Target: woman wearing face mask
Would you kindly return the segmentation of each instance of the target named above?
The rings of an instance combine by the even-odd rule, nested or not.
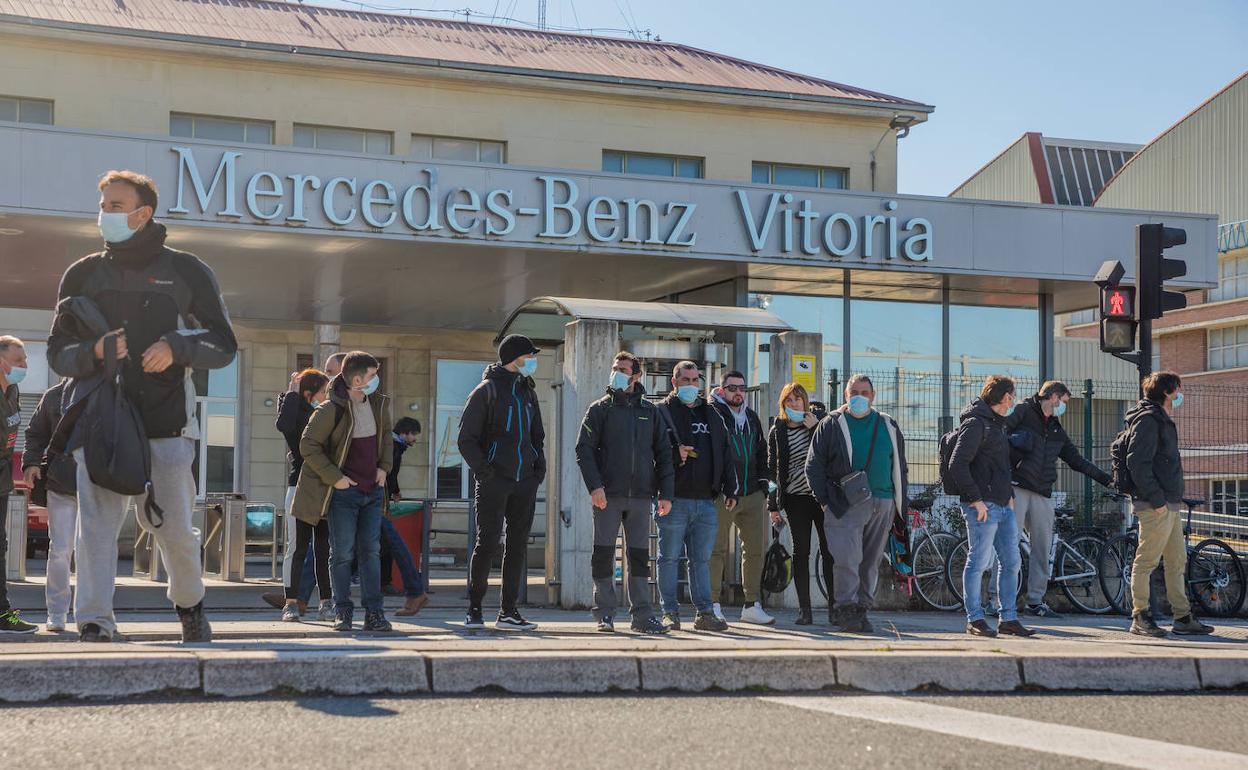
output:
[[[831,576],[832,562],[823,525],[823,512],[811,489],[804,470],[807,454],[818,419],[811,413],[808,392],[799,383],[787,383],[782,390],[779,401],[781,416],[777,417],[770,431],[768,441],[768,465],[772,472],[772,486],[768,499],[768,509],[773,527],[782,528],[786,522],[792,526],[794,582],[799,600],[798,625],[810,625],[813,621],[810,597],[809,572],[812,526],[817,535],[824,576]]]
[[[320,370],[309,368],[292,376],[290,391],[280,397],[276,427],[286,440],[291,468],[285,502],[287,543],[283,564],[283,580],[285,588],[285,605],[283,609],[283,621],[296,622],[305,611],[310,589],[306,558],[296,561],[296,553],[306,553],[308,545],[315,537],[313,548],[314,573],[320,596],[319,620],[330,621],[334,619],[329,576],[328,524],[323,520],[316,528],[297,521],[290,514],[297,482],[303,466],[303,458],[299,450],[299,442],[316,406],[326,399],[329,377]]]

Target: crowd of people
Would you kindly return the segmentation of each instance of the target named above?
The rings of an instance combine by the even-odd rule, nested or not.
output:
[[[829,411],[798,382],[783,385],[770,427],[746,402],[747,378],[728,370],[712,388],[693,361],[676,363],[665,399],[647,399],[641,359],[621,350],[606,373],[605,393],[587,409],[574,452],[592,509],[593,613],[601,633],[616,631],[616,542],[622,532],[631,631],[659,635],[682,629],[680,566],[684,561],[695,631],[723,631],[729,627],[722,606],[734,529],[742,541],[740,622],[767,625],[777,620],[762,604],[763,555],[779,530],[791,530],[797,625],[813,625],[809,567],[815,543],[828,584],[828,624],[842,633],[868,633],[889,534],[910,508],[906,443],[899,421],[875,408],[875,384],[864,374],[849,378],[840,405]],[[50,537],[46,594],[48,631],[65,631],[71,606],[80,640],[99,643],[117,638],[113,601],[120,531],[131,499],[163,556],[184,642],[211,641],[200,555],[191,525],[196,489],[192,469],[198,430],[191,370],[228,367],[238,347],[213,271],[197,257],[166,246],[166,228],[153,220],[158,192],[149,177],[113,170],[100,179],[99,229],[106,248],[73,264],[62,277],[48,348],[49,366],[64,379],[44,394],[26,430],[23,475],[35,498],[47,501]],[[1040,619],[1058,617],[1044,600],[1049,577],[1048,549],[1033,548],[1027,586],[1019,588],[1019,532],[1026,527],[1035,543],[1048,543],[1054,528],[1053,490],[1058,459],[1098,482],[1130,491],[1141,531],[1132,574],[1132,633],[1164,637],[1149,608],[1149,575],[1162,561],[1177,634],[1211,633],[1191,612],[1183,578],[1186,555],[1179,512],[1184,477],[1172,412],[1182,404],[1182,380],[1170,371],[1149,375],[1124,428],[1124,482],[1081,456],[1060,424],[1071,391],[1055,380],[1021,401],[1009,376],[991,375],[941,445],[942,483],[960,502],[970,544],[963,581],[968,634],[1033,636],[1019,620],[1018,591],[1026,593],[1022,613]],[[422,431],[410,416],[392,422],[389,398],[379,391],[379,360],[365,351],[330,355],[323,368],[295,372],[279,401],[275,427],[285,439],[289,457],[283,591],[264,595],[288,623],[301,621],[318,591],[317,618],[346,633],[354,629],[353,583],[358,582],[364,632],[391,631],[383,606],[386,594],[403,594],[402,616],[414,616],[427,604],[426,579],[385,511],[403,497],[397,481],[403,455]],[[458,448],[474,479],[476,517],[465,628],[483,628],[489,574],[501,552],[502,583],[495,629],[521,631],[537,628],[517,607],[539,486],[546,475],[545,433],[534,379],[540,351],[527,336],[510,335],[467,399],[459,425]],[[7,496],[14,491],[10,466],[21,421],[19,387],[26,373],[25,345],[13,336],[0,337],[0,415],[6,431],[0,465],[0,574],[5,572]],[[37,628],[13,610],[0,580],[0,633],[31,633]],[[651,604],[649,541],[652,526],[658,531],[658,607]],[[980,578],[995,562],[994,590],[983,598]],[[77,591],[70,591],[71,559],[77,563]],[[403,588],[391,585],[396,565]]]

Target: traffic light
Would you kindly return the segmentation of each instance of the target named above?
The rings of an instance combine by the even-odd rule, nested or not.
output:
[[[1111,286],[1102,287],[1101,317],[1105,319],[1122,319],[1135,320],[1135,291],[1133,287]]]
[[[1114,353],[1132,353],[1135,349],[1137,323],[1135,319],[1135,291],[1133,287],[1119,285],[1126,271],[1118,260],[1109,260],[1104,263],[1094,279],[1100,290],[1101,295],[1100,310],[1100,347],[1103,352]]]
[[[1164,258],[1165,249],[1186,243],[1186,231],[1180,228],[1165,227],[1161,224],[1143,224],[1136,227],[1137,254],[1136,275],[1139,297],[1139,318],[1149,320],[1161,318],[1165,311],[1186,308],[1186,296],[1181,292],[1165,290],[1163,283],[1167,280],[1186,275],[1186,266],[1183,260]]]

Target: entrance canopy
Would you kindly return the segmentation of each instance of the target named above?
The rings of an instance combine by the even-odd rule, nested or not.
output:
[[[705,330],[727,333],[750,332],[781,333],[795,329],[776,315],[764,309],[667,303],[618,301],[564,297],[539,297],[530,300],[512,311],[495,339],[497,345],[507,334],[522,334],[541,344],[556,345],[564,342],[564,326],[574,320],[611,320],[623,325],[666,330]]]

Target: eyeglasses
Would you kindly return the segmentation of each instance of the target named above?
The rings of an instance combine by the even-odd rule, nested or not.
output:
[[[722,390],[730,392],[743,392],[746,390],[746,386],[742,385],[722,385]]]

